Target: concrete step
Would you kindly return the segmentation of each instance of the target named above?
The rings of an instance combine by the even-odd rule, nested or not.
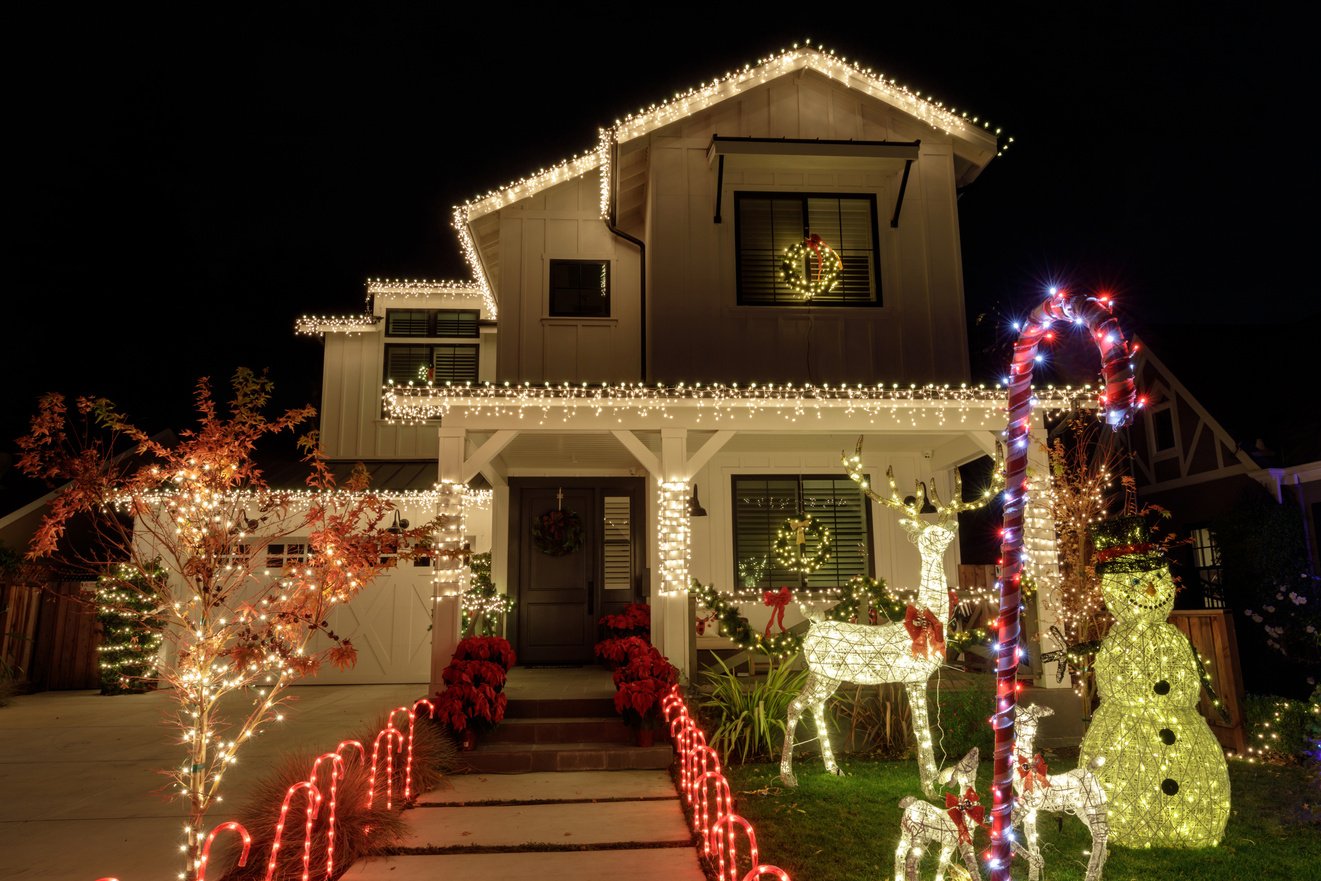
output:
[[[692,834],[675,799],[668,800],[591,803],[566,803],[472,807],[420,807],[407,812],[408,832],[398,846],[404,849],[475,847],[529,848],[535,850],[537,845],[557,847],[645,844],[669,844],[677,846],[692,843]]]
[[[629,745],[586,742],[538,743],[483,743],[479,741],[477,748],[458,757],[467,772],[515,772],[664,769],[670,766],[673,751],[667,742],[650,747],[638,747]]]
[[[631,799],[645,800],[678,799],[674,784],[667,770],[624,770],[619,771],[539,772],[512,775],[494,774],[449,775],[443,778],[436,788],[419,796],[418,805],[459,805],[487,802],[577,801]]]
[[[541,881],[582,881],[586,879],[627,879],[631,881],[706,881],[693,847],[664,847],[643,849],[619,849],[573,852],[536,852],[397,856],[358,861],[343,877],[343,881],[415,881],[442,879],[449,881],[526,881],[532,877]]]
[[[505,719],[530,718],[580,718],[584,717],[603,718],[619,718],[611,698],[510,699],[507,703]]]
[[[572,742],[613,743],[634,743],[637,734],[616,716],[612,718],[592,717],[542,718],[508,718],[483,738],[486,743],[565,743]]]

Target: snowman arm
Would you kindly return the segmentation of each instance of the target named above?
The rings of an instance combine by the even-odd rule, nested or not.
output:
[[[1202,686],[1215,709],[1221,721],[1227,724],[1230,722],[1230,717],[1213,686],[1211,677],[1203,664],[1200,654],[1190,638],[1184,634],[1188,642]]]
[[[1042,654],[1040,658],[1042,663],[1059,662],[1060,665],[1057,670],[1057,681],[1062,681],[1066,667],[1082,672],[1087,668],[1083,662],[1087,656],[1094,654],[1099,650],[1102,644],[1101,639],[1069,645],[1065,644],[1063,648]],[[1057,641],[1061,641],[1057,630],[1052,629],[1052,634],[1056,636]]]

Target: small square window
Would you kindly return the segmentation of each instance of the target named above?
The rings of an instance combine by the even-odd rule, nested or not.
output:
[[[549,268],[549,315],[560,317],[610,317],[610,285],[609,262],[602,260],[556,260],[552,259]]]

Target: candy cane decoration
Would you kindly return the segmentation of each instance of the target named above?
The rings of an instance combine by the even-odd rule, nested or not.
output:
[[[418,700],[408,712],[409,727],[408,729],[407,752],[404,791],[403,797],[405,802],[409,801],[411,794],[412,773],[414,750],[414,732],[418,706],[424,704],[429,708],[430,717],[434,719],[434,705],[428,700],[424,698]]]
[[[720,821],[723,817],[732,812],[732,794],[727,779],[718,771],[708,771],[699,778],[694,787],[697,793],[697,802],[694,807],[694,821],[698,824],[703,843],[703,853],[708,859],[712,856],[711,829],[713,824]],[[712,790],[715,795],[715,805],[714,820],[709,808]]]
[[[304,845],[304,863],[305,879],[310,856],[311,826],[322,802],[322,796],[315,784],[305,780],[294,784],[288,789],[282,805],[275,829],[265,881],[272,881],[276,869],[283,831],[291,802],[300,790],[306,791],[309,803]]]
[[[1140,401],[1136,399],[1131,352],[1111,308],[1109,297],[1093,298],[1052,290],[1051,296],[1029,315],[1015,344],[1009,377],[1006,477],[1001,555],[1000,606],[998,617],[996,709],[992,719],[995,737],[992,789],[993,796],[990,865],[992,881],[1008,881],[1010,869],[1010,814],[1013,806],[1014,730],[1019,642],[1020,583],[1023,570],[1023,527],[1028,491],[1026,477],[1031,413],[1035,400],[1030,387],[1039,344],[1054,341],[1056,322],[1086,327],[1101,354],[1104,384],[1100,402],[1103,419],[1116,431],[1129,422]]]
[[[745,875],[742,881],[760,881],[764,876],[769,875],[778,881],[791,881],[789,874],[777,866],[762,864],[756,866]]]
[[[719,866],[716,878],[722,881],[725,873],[725,856],[729,857],[729,881],[739,881],[737,870],[737,856],[735,842],[735,824],[744,831],[749,843],[751,866],[759,866],[759,860],[755,832],[749,822],[738,814],[729,813],[712,825],[711,834],[715,840]],[[722,826],[726,827],[727,833],[723,838],[719,835]]]
[[[386,738],[385,750],[386,764],[386,810],[392,810],[393,778],[393,758],[392,745],[395,752],[403,751],[404,739],[401,732],[387,724],[387,727],[381,730],[376,737],[373,745],[369,783],[369,797],[367,806],[370,810],[373,804],[376,786],[376,775],[378,764],[378,758],[382,737]]]
[[[334,751],[337,755],[341,753],[346,746],[351,746],[357,749],[360,764],[366,764],[366,754],[365,749],[361,742],[354,740],[346,740],[339,743]]]
[[[240,836],[242,843],[242,849],[237,865],[241,867],[245,866],[249,855],[252,840],[250,835],[242,824],[235,821],[231,821],[220,824],[213,828],[206,838],[201,850],[201,854],[197,869],[196,881],[205,881],[206,870],[209,860],[210,849],[218,834],[224,831],[234,831]],[[100,881],[117,881],[117,879],[100,879]]]
[[[331,778],[327,803],[328,809],[326,856],[326,878],[333,876],[336,820],[337,785],[343,775],[344,761],[336,752],[322,754],[314,762],[308,781],[314,785],[318,784],[318,773],[323,760],[328,760],[331,767]],[[305,841],[304,876],[302,881],[310,881],[310,856],[312,813],[309,803],[308,831]]]

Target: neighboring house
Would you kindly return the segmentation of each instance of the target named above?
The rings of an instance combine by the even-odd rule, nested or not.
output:
[[[433,497],[450,530],[439,539],[493,553],[493,580],[518,600],[507,630],[524,664],[590,662],[599,616],[635,600],[652,603],[654,643],[688,671],[695,648],[729,645],[709,632],[699,639],[685,588],[691,577],[747,597],[745,612],[759,628],[767,621],[761,591],[785,586],[828,596],[855,574],[873,574],[903,592],[919,583],[919,558],[890,511],[867,505],[839,461],[861,435],[867,472],[882,492],[890,466],[904,495],[921,479],[948,500],[955,468],[990,455],[1004,424],[1002,391],[970,386],[957,199],[1001,149],[996,132],[817,49],[796,48],[647,109],[601,132],[595,149],[459,206],[454,223],[472,282],[370,282],[364,315],[300,318],[298,330],[325,338],[322,440],[332,459],[426,464],[440,481]],[[383,649],[431,642],[429,668],[414,654],[387,674],[362,663],[340,681],[437,680],[457,637],[462,571],[438,571],[397,589],[411,614],[354,606],[341,612]],[[783,521],[805,510],[835,531],[834,555],[805,581],[773,566],[772,544]],[[841,258],[834,288],[806,300],[779,273],[786,251],[815,234]],[[535,550],[531,529],[537,517],[553,510],[573,511],[585,526],[581,549],[558,557]],[[1033,517],[1027,537],[1039,560],[1053,559],[1053,535],[1044,519]],[[801,282],[813,283],[822,257],[810,246],[795,267]],[[943,561],[952,584],[959,562],[956,543]],[[1070,403],[1062,390],[1041,408]]]

